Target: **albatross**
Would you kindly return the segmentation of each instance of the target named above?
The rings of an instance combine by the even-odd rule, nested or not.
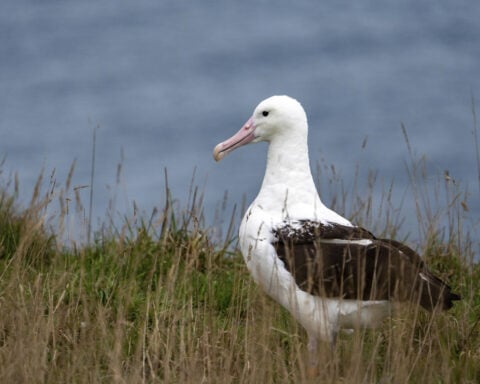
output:
[[[246,211],[239,229],[239,246],[247,267],[255,281],[275,300],[288,310],[307,331],[311,364],[315,366],[315,356],[319,339],[334,344],[340,329],[352,330],[361,327],[373,328],[391,313],[395,302],[413,302],[429,311],[450,309],[460,297],[443,281],[430,272],[421,257],[409,247],[395,240],[378,238],[366,229],[355,225],[323,204],[319,196],[310,170],[307,139],[308,127],[306,112],[297,100],[284,95],[267,98],[256,107],[253,114],[235,135],[217,145],[212,153],[216,162],[235,149],[246,144],[265,141],[269,144],[265,175],[258,195]]]

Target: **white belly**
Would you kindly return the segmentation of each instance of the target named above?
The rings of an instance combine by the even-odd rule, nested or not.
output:
[[[337,332],[342,328],[352,329],[366,327],[374,327],[390,314],[391,306],[389,301],[368,301],[346,300],[331,298],[324,298],[312,295],[298,288],[293,277],[278,257],[272,244],[274,240],[272,233],[272,224],[262,221],[258,221],[263,219],[258,215],[248,217],[248,210],[240,229],[240,248],[247,266],[253,278],[266,292],[270,296],[286,308],[307,331],[311,335],[323,340],[332,342]]]

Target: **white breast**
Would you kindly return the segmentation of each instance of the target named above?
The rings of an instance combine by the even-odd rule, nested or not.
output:
[[[272,229],[286,220],[281,215],[268,212],[254,202],[247,211],[242,221],[239,233],[241,251],[247,266],[254,280],[275,300],[288,310],[306,329],[308,333],[327,341],[332,341],[340,327],[350,328],[374,326],[390,312],[390,304],[386,301],[371,301],[367,302],[352,300],[341,300],[314,296],[300,289],[291,274],[285,267],[283,262],[278,257],[272,244],[275,240]],[[310,217],[316,214],[310,209]]]

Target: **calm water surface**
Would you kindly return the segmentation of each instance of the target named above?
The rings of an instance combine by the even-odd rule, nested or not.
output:
[[[289,94],[302,102],[309,116],[311,164],[334,164],[347,189],[351,188],[358,165],[360,193],[369,193],[366,180],[369,169],[378,170],[378,187],[373,189],[375,198],[380,205],[381,185],[395,180],[395,199],[405,219],[403,230],[415,236],[415,209],[405,167],[409,155],[400,126],[403,121],[416,156],[426,156],[428,182],[434,185],[447,169],[458,184],[469,189],[469,223],[474,223],[480,214],[479,193],[473,136],[472,97],[480,100],[480,2],[368,1],[356,6],[344,1],[297,1],[294,5],[286,1],[200,2],[166,1],[139,1],[127,3],[87,1],[29,1],[3,0],[0,15],[0,155],[6,156],[1,176],[3,184],[17,171],[23,200],[27,202],[36,179],[42,168],[48,177],[54,169],[57,185],[64,183],[72,161],[76,159],[76,170],[69,196],[73,198],[73,188],[89,184],[93,129],[97,128],[94,203],[94,216],[103,222],[110,200],[115,200],[114,216],[131,215],[133,202],[146,214],[164,201],[164,168],[168,169],[170,187],[179,201],[186,201],[193,172],[203,192],[207,223],[213,223],[224,194],[228,190],[227,212],[244,197],[250,202],[257,192],[263,177],[266,146],[261,144],[238,150],[217,165],[210,154],[215,144],[231,135],[243,124],[259,101],[273,94]],[[327,203],[332,199],[326,174],[318,186]],[[86,187],[79,192],[86,205],[89,192]],[[121,177],[117,180],[117,163],[123,163]]]

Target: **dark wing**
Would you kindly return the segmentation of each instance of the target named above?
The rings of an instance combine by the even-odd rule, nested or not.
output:
[[[300,221],[293,225],[285,224],[274,231],[277,241],[273,244],[279,257],[284,263],[286,268],[294,277],[299,288],[312,294],[324,297],[365,300],[391,300],[419,302],[422,307],[431,310],[438,305],[444,310],[453,306],[452,301],[461,299],[458,295],[452,293],[450,287],[430,272],[419,255],[410,248],[394,240],[378,239],[365,229],[358,227],[351,227],[335,224],[324,225],[318,222]]]

